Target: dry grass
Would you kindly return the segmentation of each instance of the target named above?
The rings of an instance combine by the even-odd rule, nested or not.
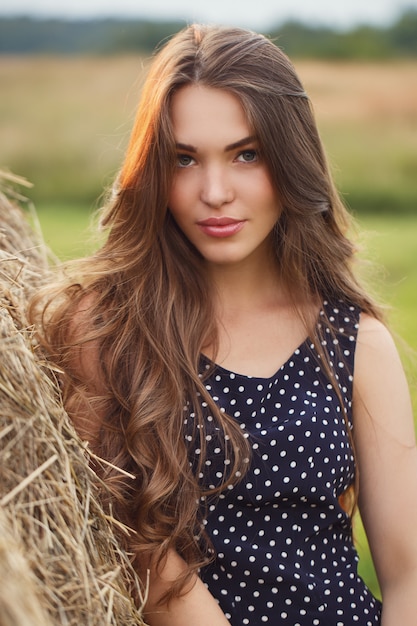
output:
[[[47,272],[44,248],[41,243],[36,244],[34,236],[18,206],[2,193],[0,199],[0,394],[0,575],[0,626],[49,626],[61,624],[67,626],[140,626],[143,621],[127,590],[132,587],[140,594],[139,585],[125,553],[118,548],[117,533],[124,531],[100,508],[95,477],[89,466],[86,451],[77,437],[63,408],[53,374],[36,354],[33,335],[25,320],[25,305],[30,294],[42,284]]]
[[[416,74],[417,66],[416,62],[380,63],[353,62],[347,63],[328,63],[313,61],[304,61],[296,63],[299,73],[314,103],[320,119],[324,122],[376,122],[382,120],[387,124],[394,120],[412,124],[417,121],[417,85]]]
[[[0,65],[0,82],[2,93],[8,95],[0,99],[0,138],[2,147],[0,167],[7,167],[16,172],[28,174],[19,164],[31,166],[35,155],[44,161],[44,165],[53,165],[53,158],[49,159],[51,153],[67,171],[62,174],[68,176],[74,167],[82,178],[82,169],[87,167],[89,176],[106,177],[122,157],[118,146],[123,150],[130,128],[140,90],[140,81],[143,74],[143,60],[137,57],[122,58],[118,57],[93,58],[67,57],[36,57],[2,57]],[[44,174],[50,174],[46,168]]]
[[[93,57],[2,57],[0,68],[0,83],[2,91],[0,102],[0,143],[2,150],[0,166],[5,166],[29,178],[35,185],[32,196],[40,213],[45,205],[68,203],[89,208],[114,176],[122,160],[139,94],[146,61],[137,56]],[[295,64],[313,102],[319,125],[342,191],[383,189],[393,196],[402,194],[407,187],[407,196],[411,196],[415,187],[417,131],[417,63],[413,61],[374,63],[344,63],[296,60]]]

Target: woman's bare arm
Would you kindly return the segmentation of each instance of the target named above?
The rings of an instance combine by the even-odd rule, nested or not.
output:
[[[363,315],[358,338],[354,381],[354,434],[359,470],[359,505],[381,589],[383,602],[382,626],[415,626],[417,613],[417,453],[410,398],[404,372],[394,343],[387,329],[375,319]]]

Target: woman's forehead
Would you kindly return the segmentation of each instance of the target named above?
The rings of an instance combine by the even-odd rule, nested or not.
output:
[[[243,107],[238,97],[226,90],[192,84],[183,87],[174,94],[171,104],[171,117],[175,140],[180,143],[198,146],[201,142],[208,143],[221,141],[225,147],[240,141],[244,138],[253,137],[254,133]]]

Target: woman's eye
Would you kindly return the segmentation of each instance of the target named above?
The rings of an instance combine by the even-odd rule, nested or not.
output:
[[[184,168],[190,166],[194,161],[194,160],[191,156],[184,154],[181,154],[177,155],[177,166],[180,167]]]
[[[249,163],[256,161],[257,161],[258,157],[256,150],[244,150],[238,155],[238,159],[237,160],[242,162]]]

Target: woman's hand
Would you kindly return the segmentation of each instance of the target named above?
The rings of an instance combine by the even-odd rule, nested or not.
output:
[[[216,601],[203,583],[200,578],[195,577],[193,581],[187,585],[184,594],[171,600],[168,604],[158,604],[158,600],[185,569],[185,563],[175,552],[171,550],[162,571],[158,575],[151,572],[148,597],[145,608],[144,617],[149,626],[231,626]]]

